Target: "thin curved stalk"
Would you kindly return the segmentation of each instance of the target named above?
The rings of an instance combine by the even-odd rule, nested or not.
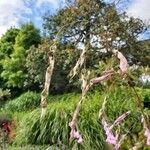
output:
[[[55,60],[55,55],[54,55],[56,50],[56,46],[55,44],[51,46],[50,51],[48,55],[50,56],[48,56],[49,58],[49,65],[46,71],[45,80],[44,88],[41,94],[41,118],[45,115],[47,106],[47,100],[49,93],[49,89],[50,85],[53,72],[54,68]]]

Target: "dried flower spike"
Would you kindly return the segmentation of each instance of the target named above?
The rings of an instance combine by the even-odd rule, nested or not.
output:
[[[106,142],[110,144],[116,145],[117,141],[117,139],[114,135],[111,129],[110,128],[110,127],[105,118],[103,116],[102,120],[102,124],[104,128],[105,132],[107,136]]]
[[[150,145],[150,129],[149,129],[145,119],[143,115],[142,116],[141,123],[142,121],[143,125],[145,130],[144,134],[147,139],[147,145]]]
[[[94,84],[98,83],[102,81],[104,81],[110,79],[113,74],[114,74],[114,70],[108,70],[103,72],[101,77],[98,77],[91,79],[91,82]]]
[[[115,120],[112,126],[112,128],[115,126],[120,124],[131,112],[129,111],[124,113]]]
[[[82,143],[83,139],[82,141],[82,137],[78,131],[77,131],[74,123],[70,122],[69,125],[71,129],[70,136],[70,138],[78,139],[77,140],[78,143]]]
[[[127,73],[128,69],[128,64],[127,60],[122,53],[117,50],[116,50],[111,51],[115,54],[120,61],[120,66],[119,66],[122,73],[123,74]]]

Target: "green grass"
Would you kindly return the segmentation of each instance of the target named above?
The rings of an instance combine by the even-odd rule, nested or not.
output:
[[[11,100],[10,100],[6,103],[2,109],[2,110],[7,111],[14,112],[12,113],[17,112],[30,111],[36,109],[34,108],[38,108],[40,105],[40,93],[32,92],[27,92],[23,94],[19,97],[15,99]],[[48,101],[49,103],[54,102],[58,102],[69,101],[70,98],[71,100],[73,96],[77,96],[77,94],[73,93],[69,93],[71,94],[65,94],[62,96],[63,95],[50,96],[48,97]]]
[[[102,92],[97,90],[88,94],[85,101],[82,106],[81,111],[78,117],[78,129],[83,137],[83,142],[80,146],[76,141],[69,143],[69,137],[70,129],[68,125],[71,120],[71,118],[77,103],[80,95],[73,93],[55,96],[49,96],[49,100],[48,109],[45,117],[41,122],[40,117],[40,108],[38,107],[35,109],[33,106],[29,108],[25,107],[24,111],[21,111],[21,105],[17,105],[20,112],[13,111],[13,115],[17,118],[18,125],[17,130],[17,135],[15,140],[13,144],[14,146],[39,145],[47,145],[56,147],[59,149],[63,148],[68,150],[74,147],[75,150],[94,150],[105,149],[105,134],[100,120],[98,120],[98,113],[103,101],[106,92]],[[131,110],[131,113],[121,125],[120,128],[122,133],[126,132],[130,130],[130,133],[135,134],[142,131],[142,127],[140,123],[140,115],[135,103],[135,94],[129,89],[125,87],[121,86],[122,87],[114,87],[114,88],[109,95],[108,101],[106,109],[107,118],[110,124],[121,114],[126,111]],[[138,89],[141,96],[142,100],[144,100],[144,92],[142,92]],[[8,108],[3,110],[11,111],[13,110]],[[127,150],[130,147],[125,146]],[[13,103],[19,99],[15,99]],[[32,105],[32,98],[30,102]],[[4,107],[8,106],[8,104]]]
[[[40,102],[40,95],[39,93],[31,92],[27,92],[23,94],[19,97],[6,103],[3,109],[7,111],[15,112],[19,112],[28,110],[37,108],[39,106]]]
[[[6,149],[9,150],[45,150],[49,147],[47,145],[45,146],[29,145],[25,145],[27,146],[21,146],[23,147],[17,146],[10,146]],[[54,150],[54,149],[53,148],[53,150]]]

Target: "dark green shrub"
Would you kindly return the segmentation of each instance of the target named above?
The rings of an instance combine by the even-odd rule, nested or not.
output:
[[[0,88],[0,107],[2,107],[5,103],[6,101],[10,96],[11,95],[10,90],[6,89],[7,90],[4,90]]]
[[[12,100],[5,104],[4,109],[7,110],[14,112],[17,111],[15,112],[20,111],[24,111],[32,109],[38,107],[40,104],[40,94],[33,92],[28,92],[21,95],[21,96],[13,100]]]

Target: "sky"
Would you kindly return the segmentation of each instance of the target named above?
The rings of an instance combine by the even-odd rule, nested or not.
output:
[[[0,38],[6,31],[6,30],[10,28],[11,27],[18,27],[22,24],[26,22],[32,21],[38,28],[42,28],[42,17],[48,10],[50,13],[54,13],[58,8],[63,7],[63,1],[65,0],[0,0]],[[144,21],[148,22],[150,19],[150,10],[149,8],[150,4],[150,0],[130,0],[130,3],[126,4],[127,3],[122,3],[123,7],[127,9],[128,14],[132,16],[141,18]],[[111,0],[107,0],[105,1],[109,1]]]

